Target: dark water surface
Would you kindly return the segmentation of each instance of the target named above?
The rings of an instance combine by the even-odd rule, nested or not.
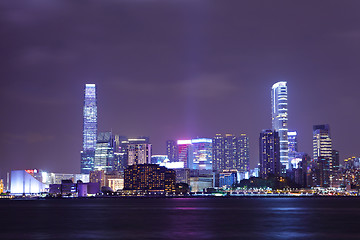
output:
[[[221,198],[155,199],[144,198],[122,199],[69,199],[47,200],[6,200],[0,201],[1,222],[0,227],[0,239],[346,239],[360,239],[360,199],[356,198]]]

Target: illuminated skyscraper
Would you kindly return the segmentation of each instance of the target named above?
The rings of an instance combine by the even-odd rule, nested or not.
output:
[[[213,151],[213,170],[217,171],[237,169],[240,172],[244,172],[249,171],[249,140],[246,134],[241,134],[239,138],[232,134],[227,134],[223,135],[221,134],[217,134],[212,140],[213,142],[212,146]]]
[[[296,163],[296,158],[298,158],[298,153],[297,155],[298,150],[297,145],[297,132],[295,131],[288,131],[287,136],[288,134],[288,156],[290,167],[291,168],[293,168]]]
[[[177,162],[178,160],[178,153],[177,144],[175,140],[170,140],[166,141],[166,150],[168,157],[171,162]]]
[[[288,128],[288,119],[287,96],[287,82],[276,82],[272,87],[271,97],[272,105],[272,126],[273,130],[279,133],[280,143],[280,162],[282,166],[280,172],[285,173],[287,168],[289,170],[288,152],[288,134],[287,136]]]
[[[138,164],[151,164],[152,146],[149,142],[149,138],[147,137],[140,137],[138,138],[128,139],[127,150],[128,166]]]
[[[191,140],[193,151],[192,165],[191,168],[194,169],[204,170],[204,169],[208,170],[212,170],[212,139],[206,138],[196,138],[198,139],[193,139]]]
[[[110,172],[115,169],[114,168],[114,162],[115,158],[114,151],[114,145],[115,143],[113,134],[110,132],[102,132],[98,134],[95,153],[94,168],[96,170],[105,170],[105,172]]]
[[[191,140],[179,140],[177,141],[178,157],[178,161],[184,163],[184,167],[187,168],[191,168],[193,156],[193,153]]]
[[[237,148],[238,160],[239,160],[236,169],[240,172],[248,172],[249,170],[249,139],[246,134],[241,134],[239,138],[238,139],[238,144]]]
[[[213,170],[218,171],[222,170],[223,169],[224,161],[224,137],[221,135],[223,134],[216,134],[216,135],[213,139]]]
[[[328,124],[322,125],[313,125],[313,156],[314,160],[318,163],[320,172],[320,187],[326,187],[331,184],[333,167],[332,154],[332,142],[330,134],[330,128]]]
[[[81,173],[90,173],[94,168],[95,151],[97,138],[97,107],[96,92],[96,88],[95,84],[85,84],[85,96],[83,112],[83,149],[81,152]]]
[[[269,130],[264,130],[260,133],[259,146],[260,171],[260,175],[263,179],[269,176],[269,174],[278,175],[280,174],[280,143],[279,145],[280,140],[278,132]]]
[[[332,157],[332,142],[330,134],[330,128],[328,124],[324,124],[326,125],[314,125],[313,128],[313,158],[316,159],[319,157],[323,157],[331,159]]]

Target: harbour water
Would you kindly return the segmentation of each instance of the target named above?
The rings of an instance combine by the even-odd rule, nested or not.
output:
[[[360,239],[360,198],[353,198],[335,197],[333,198],[158,198],[112,198],[78,199],[22,200],[0,200],[0,207],[1,217],[0,228],[1,239],[186,239],[329,239]]]

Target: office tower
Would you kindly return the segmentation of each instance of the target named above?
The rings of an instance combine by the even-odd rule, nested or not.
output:
[[[154,192],[173,193],[175,192],[176,174],[175,170],[165,168],[155,164],[139,164],[133,165],[128,167],[124,172],[124,190],[140,190],[148,192]]]
[[[297,132],[295,131],[288,131],[288,145],[289,153],[292,152],[298,152],[297,137]]]
[[[239,138],[238,139],[237,153],[238,157],[237,167],[236,168],[240,173],[249,172],[249,139],[246,134],[241,134]]]
[[[206,138],[196,138],[198,139],[193,139],[191,140],[193,152],[193,155],[191,167],[193,169],[205,170],[203,169],[210,170],[212,169],[212,139]]]
[[[178,161],[184,163],[184,167],[187,168],[191,168],[192,166],[191,167],[193,157],[193,153],[191,140],[179,140],[177,141],[178,157]]]
[[[330,163],[330,166],[332,166],[332,142],[330,133],[330,129],[328,124],[324,124],[326,125],[317,125],[313,126],[313,157],[316,161],[319,157],[329,159]]]
[[[177,144],[175,140],[169,140],[167,141],[166,142],[166,154],[167,154],[170,161],[171,162],[177,162],[178,160],[178,153]]]
[[[225,134],[224,141],[224,165],[222,170],[227,169],[236,169],[238,161],[237,156],[238,158],[237,151],[237,138],[235,135],[231,134]]]
[[[127,141],[127,137],[118,135],[113,135],[114,140],[113,145],[114,143],[114,153],[113,170],[123,172],[124,170],[127,166],[127,161],[126,146],[124,147],[122,143],[124,141],[128,142]]]
[[[333,168],[332,170],[333,163],[332,160],[332,142],[330,132],[330,128],[328,124],[322,125],[313,125],[313,158],[317,163],[320,173],[319,178],[320,176],[319,182],[321,187],[325,187],[330,186],[331,182]]]
[[[289,167],[290,169],[294,167],[294,162],[296,162],[295,158],[297,157],[298,148],[297,147],[297,132],[295,131],[288,131],[287,136],[288,134],[288,148],[289,150],[288,155]]]
[[[94,165],[95,151],[97,136],[97,107],[96,92],[96,88],[95,84],[85,84],[85,96],[83,112],[83,149],[81,152],[81,173],[85,173],[87,174],[94,169]]]
[[[337,172],[339,170],[340,160],[339,155],[339,151],[335,150],[332,150],[332,164],[333,172]]]
[[[127,150],[128,166],[136,164],[147,164],[151,163],[152,146],[149,142],[149,138],[147,137],[140,137],[138,138],[134,138],[128,139],[127,144]]]
[[[219,171],[222,169],[223,169],[224,164],[223,160],[224,162],[224,136],[223,138],[222,134],[216,134],[212,141],[213,153],[213,170],[215,171]]]
[[[287,82],[276,82],[272,87],[271,97],[272,105],[272,126],[273,130],[279,132],[280,144],[280,157],[281,169],[281,173],[286,173],[286,169],[289,169],[288,152],[288,119],[287,96]]]
[[[279,133],[275,131],[269,130],[264,130],[260,133],[259,144],[260,177],[265,178],[271,175],[280,175],[280,140]]]
[[[105,170],[105,172],[110,172],[114,170],[114,162],[115,158],[114,149],[115,145],[114,138],[113,134],[110,132],[101,132],[98,134],[95,153],[94,169],[97,170]]]
[[[223,135],[221,134],[217,134],[213,139],[213,170],[218,171],[228,169],[228,170],[232,169],[236,169],[241,172],[249,171],[249,140],[246,134],[241,134],[239,138],[232,134],[227,134]]]

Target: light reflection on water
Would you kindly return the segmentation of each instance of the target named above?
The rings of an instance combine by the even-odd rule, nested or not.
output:
[[[360,199],[354,198],[300,198],[296,199],[282,198],[258,198],[254,199],[246,198],[199,198],[177,199],[134,199],[74,199],[35,201],[0,201],[0,211],[4,217],[0,220],[1,239],[345,239],[360,239],[360,230],[357,219],[360,219]]]

